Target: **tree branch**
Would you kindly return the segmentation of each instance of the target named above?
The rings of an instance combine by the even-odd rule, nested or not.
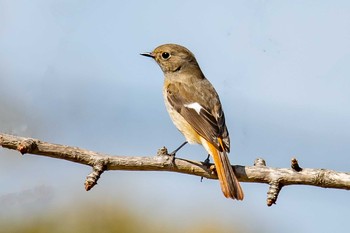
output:
[[[208,164],[201,162],[177,158],[169,155],[165,147],[161,148],[155,156],[113,156],[74,147],[44,142],[37,139],[27,138],[0,133],[0,145],[5,148],[19,151],[22,154],[33,154],[71,161],[77,163],[87,165],[92,167],[92,171],[87,177],[85,183],[85,188],[87,191],[94,187],[103,172],[109,170],[151,171],[164,171],[175,172],[204,177],[210,179],[217,179],[214,164]],[[240,182],[263,183],[269,184],[267,203],[268,206],[275,204],[280,191],[284,186],[297,184],[302,185],[311,185],[325,188],[350,189],[350,173],[338,172],[325,169],[321,169],[301,168],[294,157],[291,161],[291,168],[275,168],[267,167],[265,161],[259,158],[255,160],[254,166],[243,166],[237,165],[233,166],[236,175]]]

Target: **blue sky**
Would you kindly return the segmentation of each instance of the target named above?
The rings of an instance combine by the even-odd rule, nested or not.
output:
[[[346,1],[196,1],[106,1],[0,0],[0,131],[88,149],[118,155],[154,155],[163,144],[172,150],[183,141],[183,137],[172,124],[165,110],[161,93],[163,77],[157,63],[138,55],[165,43],[177,43],[185,46],[193,52],[207,78],[213,83],[221,98],[232,143],[231,162],[243,165],[251,165],[256,157],[263,157],[271,167],[289,167],[291,157],[297,157],[301,166],[345,171],[349,171],[350,135],[350,3]],[[124,203],[130,203],[130,208],[155,218],[162,217],[170,221],[175,218],[189,225],[194,214],[199,221],[206,221],[210,217],[227,225],[229,229],[238,224],[248,232],[294,232],[290,222],[298,222],[301,232],[344,232],[348,225],[349,192],[341,190],[329,190],[304,186],[284,187],[276,206],[268,208],[265,204],[267,185],[242,183],[246,196],[245,202],[233,202],[224,198],[216,181],[204,180],[201,184],[198,178],[179,174],[156,172],[108,172],[103,174],[98,186],[88,193],[83,190],[83,182],[90,168],[64,161],[34,156],[21,156],[7,150],[0,150],[1,202],[11,195],[17,205],[8,205],[6,210],[16,216],[24,215],[33,209],[21,206],[16,198],[25,191],[46,187],[50,194],[49,203],[53,207],[79,199],[83,202],[93,201],[102,196]],[[205,160],[205,151],[199,146],[186,146],[177,156],[199,160]],[[45,206],[38,205],[38,213],[45,213]],[[153,212],[148,212],[153,203],[158,203]],[[26,202],[33,202],[39,198],[35,195]],[[208,216],[208,202],[210,206],[210,216]]]

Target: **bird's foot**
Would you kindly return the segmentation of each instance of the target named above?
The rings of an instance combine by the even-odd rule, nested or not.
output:
[[[208,154],[208,157],[204,160],[203,165],[207,167],[208,169],[210,166],[210,154]],[[202,176],[201,179],[201,183],[203,179],[203,178]]]
[[[210,154],[208,154],[207,158],[204,160],[203,165],[206,165],[208,168],[210,165]]]

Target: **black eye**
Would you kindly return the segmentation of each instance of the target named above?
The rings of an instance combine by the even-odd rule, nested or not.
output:
[[[162,56],[163,59],[168,59],[170,56],[171,55],[167,52],[163,52],[161,56]]]

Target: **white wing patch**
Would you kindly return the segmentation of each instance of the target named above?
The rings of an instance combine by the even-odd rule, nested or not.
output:
[[[202,108],[203,108],[199,103],[195,102],[193,103],[183,105],[188,108],[194,109],[199,115]]]

